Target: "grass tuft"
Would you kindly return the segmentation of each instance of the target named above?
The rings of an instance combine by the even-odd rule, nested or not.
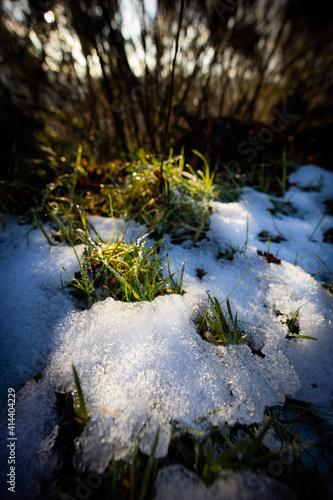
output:
[[[229,299],[226,300],[227,312],[224,313],[220,304],[216,297],[212,298],[207,291],[208,295],[208,305],[199,323],[199,332],[204,338],[210,342],[218,345],[219,344],[224,346],[230,343],[237,345],[243,344],[246,340],[248,336],[240,327],[238,321],[238,312],[234,315],[231,309]]]
[[[303,335],[300,334],[300,329],[299,314],[301,307],[301,305],[293,314],[280,312],[281,311],[277,311],[277,315],[279,316],[281,315],[288,318],[289,319],[281,319],[281,321],[287,325],[288,329],[288,333],[286,336],[287,339],[303,339],[318,340],[318,339],[311,336]]]
[[[103,300],[109,297],[126,302],[141,301],[152,301],[155,297],[172,293],[183,294],[182,285],[185,265],[184,261],[179,278],[177,273],[171,273],[168,253],[166,252],[168,267],[168,276],[163,278],[163,261],[166,257],[158,257],[159,248],[164,239],[160,240],[150,247],[146,247],[146,238],[142,237],[133,242],[125,243],[124,238],[127,227],[116,241],[103,244],[97,235],[96,241],[91,237],[85,212],[79,210],[82,228],[76,231],[79,241],[84,244],[84,251],[82,259],[80,259],[69,231],[59,219],[54,214],[50,214],[62,233],[73,249],[80,269],[73,275],[63,267],[63,270],[72,280],[65,280],[80,309],[90,308],[95,301]]]

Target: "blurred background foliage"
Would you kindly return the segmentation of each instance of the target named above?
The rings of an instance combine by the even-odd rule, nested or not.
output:
[[[289,157],[301,163],[313,162],[332,169],[333,95],[333,43],[330,4],[322,0],[185,0],[0,0],[0,110],[1,179],[7,183],[14,179],[19,186],[33,190],[53,179],[55,170],[62,173],[75,157],[75,146],[84,142],[98,163],[122,156],[140,146],[161,155],[171,93],[171,118],[167,144],[179,151],[184,144],[186,153],[195,148],[220,165],[245,169],[252,163],[266,162],[281,156],[285,147]],[[173,88],[171,82],[176,35],[181,20],[181,25]],[[278,115],[281,121],[278,132],[269,128]]]

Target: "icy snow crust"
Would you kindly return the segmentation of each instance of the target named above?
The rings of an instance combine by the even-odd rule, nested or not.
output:
[[[140,449],[149,454],[157,432],[159,436],[157,456],[166,456],[173,426],[202,431],[212,425],[258,422],[262,420],[265,407],[283,403],[286,396],[293,396],[331,412],[333,363],[332,298],[310,274],[322,267],[315,252],[332,268],[332,245],[322,242],[324,232],[333,225],[333,217],[327,215],[309,240],[323,213],[324,202],[333,186],[333,175],[317,167],[307,165],[291,176],[290,181],[306,187],[316,178],[320,179],[320,191],[303,191],[295,186],[286,195],[299,211],[295,217],[273,216],[266,209],[271,207],[270,197],[247,188],[238,203],[215,203],[207,240],[192,248],[173,245],[166,239],[173,272],[179,269],[185,257],[184,294],[160,297],[151,302],[128,304],[108,299],[83,312],[76,311],[68,296],[61,291],[59,273],[63,267],[74,273],[77,266],[72,250],[63,244],[51,248],[37,230],[29,232],[29,246],[23,236],[26,230],[10,221],[0,240],[0,255],[6,264],[5,279],[1,279],[1,375],[4,393],[10,385],[16,387],[44,367],[43,378],[37,383],[32,379],[19,390],[16,411],[20,450],[16,455],[27,478],[35,474],[46,477],[57,464],[53,448],[58,429],[54,405],[54,391],[73,391],[72,362],[78,372],[90,417],[90,421],[76,443],[76,468],[103,471],[113,455],[118,459],[128,456],[140,439]],[[197,318],[207,305],[207,290],[221,302],[229,295],[249,266],[249,271],[229,298],[231,307],[248,335],[248,345],[215,346],[203,340],[196,331]],[[257,249],[266,250],[268,244],[258,240],[258,234],[264,230],[286,238],[278,245],[272,242],[270,251],[275,255],[278,247],[282,265],[270,264],[257,254]],[[300,334],[315,337],[319,340],[287,339],[288,328],[276,311],[294,314],[300,306]],[[126,221],[91,216],[90,221],[102,238],[107,239],[115,228],[121,234]],[[249,213],[249,240],[246,252],[236,252],[232,261],[217,257],[230,245],[241,248],[246,239],[246,221]],[[145,230],[131,223],[126,238],[143,234]],[[196,276],[198,267],[206,273],[201,280]],[[298,267],[294,266],[295,256],[300,252]],[[260,350],[264,357],[254,354],[253,349]]]

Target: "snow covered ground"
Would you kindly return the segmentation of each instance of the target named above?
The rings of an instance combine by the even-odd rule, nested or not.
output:
[[[73,273],[78,268],[73,250],[64,244],[50,247],[41,232],[17,225],[10,217],[0,236],[0,255],[3,268],[0,286],[1,372],[2,421],[6,419],[7,389],[16,388],[17,489],[24,488],[24,498],[34,498],[34,479],[48,477],[56,466],[57,456],[53,448],[58,429],[54,392],[74,391],[72,362],[76,367],[90,413],[90,420],[76,443],[75,463],[77,468],[103,471],[114,453],[117,459],[128,456],[140,434],[142,451],[149,453],[159,429],[158,456],[166,456],[173,424],[188,429],[202,429],[211,425],[260,422],[266,407],[282,403],[288,395],[310,403],[312,407],[330,413],[333,409],[333,334],[332,321],[333,297],[320,285],[320,280],[333,278],[326,269],[312,277],[323,265],[317,255],[333,270],[332,244],[323,241],[325,232],[333,227],[333,217],[325,212],[325,201],[333,197],[333,174],[314,166],[304,166],[288,178],[293,185],[286,194],[285,201],[291,202],[297,211],[294,216],[272,215],[267,209],[272,207],[271,197],[246,187],[239,201],[232,203],[214,202],[208,238],[192,248],[189,244],[173,245],[166,239],[172,271],[180,269],[185,258],[184,294],[159,297],[152,302],[129,304],[108,299],[85,311],[76,310],[71,298],[61,290],[60,274],[63,267]],[[221,302],[230,294],[248,268],[248,272],[229,298],[231,306],[248,336],[247,344],[216,346],[203,340],[197,332],[197,317],[207,307],[207,290]],[[116,229],[121,234],[126,221],[95,216],[89,219],[104,240]],[[299,309],[300,334],[318,339],[287,339],[288,327],[277,312],[293,314]],[[267,251],[263,230],[281,241],[271,243],[269,251],[282,260],[281,264],[269,263],[256,250]],[[125,237],[146,232],[132,222]],[[231,260],[224,258],[231,248],[238,249]],[[37,382],[32,378],[38,370],[43,370],[43,377]],[[246,239],[247,217],[249,221],[247,248],[242,250]],[[2,428],[2,443],[8,436],[8,428]],[[254,355],[254,350],[261,352],[263,356]],[[2,489],[6,479],[2,473]]]

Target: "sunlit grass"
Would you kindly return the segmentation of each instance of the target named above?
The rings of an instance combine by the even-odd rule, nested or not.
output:
[[[154,155],[141,150],[134,152],[129,162],[115,161],[98,167],[92,160],[88,162],[82,155],[82,148],[79,148],[71,172],[63,174],[47,186],[40,212],[39,220],[44,221],[46,215],[56,214],[66,228],[74,243],[76,236],[76,228],[83,228],[76,208],[77,206],[91,214],[109,215],[111,202],[113,216],[131,219],[145,225],[152,236],[159,239],[168,233],[173,243],[180,243],[189,239],[193,244],[205,237],[208,229],[211,210],[211,202],[219,196],[220,190],[214,183],[214,172],[211,172],[208,162],[199,152],[194,151],[203,161],[203,170],[194,171],[185,161],[184,153],[174,156],[171,150],[168,158],[164,160],[162,183],[165,188],[161,191],[160,159]]]
[[[63,271],[72,279],[65,281],[76,300],[77,306],[82,309],[90,308],[94,302],[105,299],[109,297],[126,302],[145,301],[152,301],[155,297],[172,293],[183,294],[182,285],[185,261],[178,277],[176,273],[171,273],[168,253],[166,249],[166,257],[158,257],[158,252],[163,241],[163,238],[150,246],[146,246],[146,237],[144,236],[128,243],[124,241],[127,226],[120,237],[114,236],[114,242],[110,241],[103,243],[98,236],[94,239],[90,234],[87,223],[86,214],[78,209],[82,228],[76,228],[76,240],[84,244],[83,258],[79,257],[71,235],[66,227],[55,215],[50,212],[51,217],[63,235],[65,240],[71,245],[80,269],[73,275],[63,267]],[[163,278],[163,262],[166,258],[168,273],[167,278]],[[39,222],[39,225],[48,241],[51,245],[52,242]]]

